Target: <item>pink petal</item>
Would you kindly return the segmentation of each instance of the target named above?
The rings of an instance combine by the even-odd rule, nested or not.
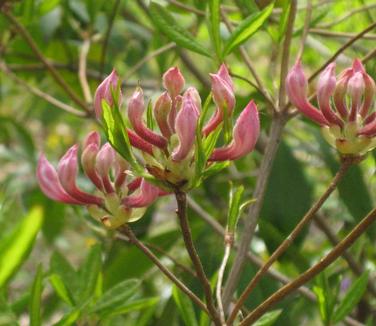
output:
[[[95,186],[102,191],[103,190],[103,186],[101,178],[98,176],[95,165],[96,165],[96,159],[99,149],[97,143],[93,142],[88,145],[87,145],[84,150],[81,156],[81,163],[83,167],[83,169],[85,173]]]
[[[76,183],[77,169],[78,171],[77,157],[78,145],[73,145],[62,158],[59,162],[57,171],[60,182],[65,191],[71,196],[86,204],[94,204],[100,206],[102,205],[103,201],[102,199],[98,197],[82,191],[77,187]]]
[[[153,155],[153,148],[152,144],[149,143],[136,134],[136,133],[129,129],[127,129],[127,132],[130,143],[132,146],[151,155]]]
[[[227,66],[224,64],[223,63],[220,67],[220,68],[217,73],[228,85],[233,92],[234,92],[234,85],[231,77],[228,70]]]
[[[162,135],[168,139],[170,137],[172,133],[169,126],[168,121],[168,117],[171,110],[172,105],[172,101],[170,96],[169,96],[168,92],[164,92],[157,100],[155,103],[154,110],[154,115],[157,122]]]
[[[147,182],[143,179],[141,182],[140,188],[140,192],[137,194],[133,194],[123,199],[123,203],[125,206],[134,208],[145,207],[151,205],[155,200],[158,197],[160,189],[157,187]]]
[[[210,74],[212,83],[212,88],[213,98],[215,103],[222,111],[227,110],[227,116],[231,116],[232,113],[235,106],[235,96],[234,92],[229,85],[226,80],[222,79],[220,75],[216,74]]]
[[[72,197],[68,194],[66,192],[61,185],[56,171],[49,161],[46,158],[42,153],[38,161],[37,172],[37,179],[41,189],[44,194],[49,198],[53,200],[69,204],[84,204],[84,203]]]
[[[83,143],[83,147],[84,149],[91,144],[96,144],[99,149],[100,145],[100,141],[101,142],[99,133],[96,131],[91,131],[85,138],[85,139]]]
[[[178,112],[175,123],[175,129],[179,140],[179,144],[177,148],[173,152],[171,156],[174,161],[180,161],[186,158],[190,151],[195,141],[196,129],[198,118],[198,109],[195,104],[194,100],[189,94],[183,98],[183,102],[181,110]]]
[[[295,106],[305,115],[312,120],[321,125],[326,125],[329,123],[325,118],[322,113],[309,103],[307,96],[307,81],[302,68],[299,60],[293,67],[288,74],[286,80],[286,87],[287,93],[291,102]]]
[[[258,112],[257,107],[253,101],[251,101],[242,112],[238,118],[235,124],[233,134],[233,139],[231,143],[227,146],[222,147],[214,150],[209,160],[212,161],[217,161],[234,160],[244,156],[253,150],[257,141],[259,135],[260,129],[260,125]]]
[[[167,141],[164,137],[157,134],[148,128],[146,126],[143,121],[143,113],[145,108],[144,105],[143,93],[141,88],[138,88],[134,93],[131,98],[128,105],[128,116],[131,123],[136,133],[142,138],[152,144],[158,147],[163,148],[167,147]]]
[[[173,99],[178,95],[180,94],[183,89],[185,84],[185,80],[179,69],[176,67],[172,67],[165,72],[163,76],[163,85],[165,88],[169,93],[172,99]]]
[[[109,176],[110,170],[114,163],[115,159],[115,154],[116,154],[114,150],[109,143],[105,143],[99,151],[96,158],[96,163],[95,167],[97,172],[101,178],[105,189],[107,193],[111,193],[115,191],[111,183]]]

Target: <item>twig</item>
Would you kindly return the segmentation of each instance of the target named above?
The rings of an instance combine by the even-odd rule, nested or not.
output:
[[[223,325],[226,325],[225,320],[225,312],[223,307],[222,296],[222,287],[224,274],[227,263],[230,255],[231,249],[231,245],[230,243],[225,241],[225,250],[223,258],[218,272],[218,276],[216,290],[216,294],[217,302],[220,314],[221,321]]]
[[[273,161],[277,151],[285,122],[285,117],[277,114],[271,123],[269,140],[265,149],[265,153],[260,164],[259,173],[256,183],[255,189],[252,197],[257,200],[254,204],[250,206],[248,213],[244,221],[244,227],[238,250],[224,289],[223,300],[224,308],[227,309],[244,266],[245,259],[249,249],[249,245],[253,237],[259,214],[262,206],[267,183],[272,167]]]
[[[286,251],[302,230],[312,219],[334,190],[349,168],[353,164],[353,160],[349,159],[342,162],[339,170],[324,193],[309,210],[287,237],[272,254],[262,267],[258,271],[249,283],[239,298],[229,317],[228,322],[230,324],[234,321],[238,312],[248,297],[255,288],[260,280],[266,273],[270,266]]]
[[[337,245],[340,241],[334,232],[333,232],[323,216],[319,214],[316,214],[313,221],[317,226],[326,236],[330,242],[333,246]],[[355,275],[360,276],[364,271],[364,267],[358,264],[354,258],[349,252],[345,251],[342,256],[346,261],[349,266]],[[369,292],[376,297],[376,289],[374,280],[371,278],[369,278],[367,287]]]
[[[352,38],[357,34],[352,33],[340,32],[336,32],[328,30],[315,28],[313,28],[309,29],[310,34],[311,33],[323,36],[333,37],[348,38]],[[376,39],[376,35],[375,34],[372,34],[368,35],[363,35],[361,38],[365,39],[374,40]]]
[[[279,109],[285,105],[286,99],[286,91],[285,82],[288,71],[289,63],[291,42],[293,34],[293,28],[295,20],[297,9],[297,1],[293,0],[291,3],[289,13],[287,24],[285,37],[283,45],[281,64],[280,75],[280,81],[278,101],[278,105]]]
[[[177,204],[177,212],[185,245],[194,267],[196,271],[198,277],[203,287],[206,299],[207,307],[215,325],[221,326],[221,323],[218,314],[214,305],[210,283],[205,273],[200,259],[198,255],[194,245],[190,228],[187,217],[187,205],[186,194],[176,189],[175,196]]]
[[[129,69],[125,79],[127,79],[131,76],[138,70],[147,62],[163,53],[168,51],[176,47],[176,45],[173,41],[151,52],[140,60],[134,66]]]
[[[110,37],[112,29],[118,9],[120,4],[120,0],[116,0],[113,7],[109,20],[108,27],[106,31],[102,48],[101,52],[100,63],[100,68],[99,70],[101,79],[105,78],[104,77],[104,72],[106,60],[106,56]]]
[[[219,236],[224,237],[225,235],[225,229],[219,223],[196,202],[192,198],[188,197],[187,199],[190,207],[197,213],[199,217],[207,223]],[[283,284],[287,284],[291,282],[291,279],[272,268],[270,268],[266,273],[272,278]],[[304,297],[313,302],[316,302],[316,295],[305,286],[301,286],[301,287],[297,289]],[[248,251],[246,256],[247,260],[258,267],[262,267],[264,263],[262,259],[256,256],[252,252]],[[355,326],[361,326],[362,324],[358,322],[354,319],[350,317],[346,317],[345,321],[348,325]],[[233,247],[237,251],[238,247],[235,243]]]
[[[4,72],[7,76],[33,94],[39,97],[55,106],[60,109],[79,117],[86,117],[87,115],[83,112],[74,108],[73,107],[62,102],[52,96],[29,84],[15,75],[4,62],[0,62],[0,70]]]
[[[323,258],[317,263],[307,270],[294,280],[283,287],[273,294],[251,312],[242,322],[239,326],[246,326],[250,325],[263,315],[269,308],[293,292],[302,285],[308,282],[338,258],[367,230],[376,219],[376,209],[373,209],[362,221],[358,223],[348,235],[340,242]]]
[[[301,58],[303,53],[305,44],[308,34],[310,24],[311,20],[312,12],[312,2],[313,1],[309,0],[307,2],[305,18],[303,30],[302,34],[301,41],[297,57],[300,58]]]
[[[195,303],[203,310],[207,313],[209,313],[204,303],[188,288],[167,268],[163,265],[157,257],[138,239],[128,225],[125,225],[117,230],[128,237],[129,241],[142,251],[161,271],[166,276],[181,290],[187,295],[189,296],[191,300]]]
[[[205,12],[195,8],[187,5],[175,0],[167,0],[169,3],[181,9],[183,9],[189,12],[195,13],[196,14],[200,16],[206,16],[206,14]]]
[[[90,114],[90,111],[86,104],[71,88],[65,81],[61,76],[50,63],[48,59],[45,58],[43,54],[39,49],[37,45],[32,38],[29,32],[19,22],[10,12],[4,10],[0,12],[13,24],[18,32],[24,39],[27,42],[31,49],[37,57],[45,66],[48,70],[53,78],[58,83],[71,99],[85,111]]]
[[[87,78],[86,69],[87,71],[87,57],[90,47],[90,38],[88,34],[86,37],[85,35],[81,48],[79,58],[79,69],[78,74],[80,83],[86,103],[92,103],[92,97],[90,89]]]
[[[376,4],[371,4],[369,5],[360,7],[346,13],[346,14],[339,18],[328,23],[317,26],[320,28],[327,29],[333,26],[338,24],[354,15],[363,11],[368,11],[366,10],[372,9],[376,7]]]

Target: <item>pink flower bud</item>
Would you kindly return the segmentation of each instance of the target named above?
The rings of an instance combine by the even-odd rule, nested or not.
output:
[[[220,67],[220,68],[217,73],[228,85],[233,92],[234,92],[234,85],[228,70],[227,66],[224,64],[223,63]]]
[[[83,143],[83,147],[84,149],[89,145],[93,143],[97,145],[98,149],[100,146],[100,136],[98,132],[94,131],[92,131],[86,136],[84,141]]]
[[[331,110],[330,98],[333,94],[336,86],[335,67],[335,63],[330,63],[326,68],[321,74],[318,82],[317,95],[319,106],[324,116],[329,123],[338,125],[338,126],[342,127],[343,123],[339,117]]]
[[[201,98],[196,88],[192,87],[189,87],[185,92],[183,96],[183,98],[188,96],[191,97],[194,102],[195,106],[196,109],[197,107],[197,114],[200,115],[201,109]]]
[[[218,108],[216,108],[216,110],[205,126],[204,125],[203,131],[202,131],[205,136],[207,136],[217,128],[219,124],[223,121],[223,116],[222,111]]]
[[[360,111],[360,107],[365,87],[363,79],[363,76],[361,72],[357,72],[349,79],[347,89],[348,87],[348,94],[350,95],[351,99],[351,110],[349,118],[349,121],[355,121],[357,117],[358,112]]]
[[[146,126],[143,121],[143,113],[145,108],[144,103],[142,88],[138,88],[133,94],[128,104],[128,116],[131,123],[136,133],[142,138],[148,142],[158,147],[163,148],[167,147],[167,141],[164,137],[157,134],[148,128]]]
[[[360,113],[362,117],[366,117],[372,104],[376,89],[375,83],[373,79],[367,74],[365,73],[363,76],[365,85],[364,98],[363,105],[361,109]]]
[[[172,133],[175,133],[175,122],[177,113],[180,109],[182,105],[183,98],[181,95],[177,95],[173,100],[171,110],[168,117],[168,123]]]
[[[85,173],[92,182],[98,189],[103,190],[103,187],[101,179],[98,175],[95,167],[96,163],[96,159],[99,149],[98,145],[94,142],[87,145],[86,145],[81,156],[81,163],[83,167],[83,169]]]
[[[227,116],[231,116],[232,113],[235,106],[235,96],[234,92],[231,87],[226,80],[222,78],[219,74],[210,74],[212,82],[212,90],[214,102],[221,111],[227,110]]]
[[[195,104],[194,98],[189,94],[183,98],[182,108],[180,110],[177,115],[175,123],[175,128],[179,141],[179,145],[173,152],[171,156],[174,161],[181,161],[186,158],[190,151],[195,141],[196,128],[198,119],[198,109]]]
[[[142,138],[137,134],[131,130],[127,129],[127,132],[130,144],[134,147],[151,155],[153,155],[153,146]]]
[[[114,166],[115,170],[115,185],[116,189],[118,189],[123,185],[126,180],[126,175],[127,177],[126,170],[128,169],[128,165],[127,161],[122,158],[119,154],[115,153],[115,162]]]
[[[257,141],[259,135],[260,129],[260,125],[257,107],[252,100],[245,108],[241,113],[236,122],[234,127],[233,134],[233,138],[232,142],[228,145],[214,150],[209,160],[212,161],[217,161],[234,160],[240,158],[244,156],[253,150]]]
[[[169,126],[168,121],[168,117],[171,110],[172,105],[172,101],[170,96],[169,96],[168,92],[164,92],[156,101],[154,108],[154,115],[157,122],[162,135],[168,139],[171,135],[172,133]]]
[[[179,69],[176,67],[172,67],[165,72],[163,76],[163,85],[165,88],[169,93],[173,101],[175,97],[181,93],[183,89],[185,84],[185,80]]]
[[[349,79],[352,74],[352,69],[347,69],[343,72],[342,72],[337,83],[333,97],[333,100],[336,108],[339,113],[343,119],[347,119],[348,115],[348,111],[346,103],[346,97],[347,87]]]
[[[70,196],[63,188],[58,178],[57,172],[54,168],[42,153],[38,161],[37,172],[37,179],[40,187],[43,193],[50,199],[69,204],[83,204],[82,202]]]
[[[74,145],[69,149],[59,162],[57,172],[60,182],[65,191],[72,197],[83,203],[88,204],[94,204],[100,206],[102,205],[103,201],[102,199],[96,196],[87,193],[82,191],[77,187],[76,182],[76,178],[78,169],[77,158],[77,154],[78,146]]]
[[[123,204],[128,207],[136,208],[149,206],[150,205],[154,202],[157,197],[158,199],[160,189],[157,187],[147,182],[143,179],[142,180],[140,186],[140,190],[137,194],[133,194],[123,199]]]
[[[97,154],[95,167],[98,174],[101,177],[105,191],[108,193],[110,193],[114,192],[114,189],[110,181],[109,175],[111,167],[113,166],[115,159],[115,152],[114,150],[109,143],[105,143],[102,147]]]
[[[307,80],[302,69],[300,60],[293,67],[288,74],[286,80],[286,87],[287,93],[293,105],[297,107],[303,114],[317,123],[321,125],[327,125],[328,123],[322,113],[309,103],[307,96]]]
[[[114,104],[112,95],[111,88],[115,91],[116,91],[119,81],[118,75],[117,74],[115,70],[113,70],[110,75],[103,80],[103,81],[98,87],[95,94],[94,99],[94,107],[97,120],[98,119],[100,119],[102,114],[102,100],[104,100],[111,106]],[[119,97],[119,101],[118,105],[121,105],[122,94],[120,91]]]

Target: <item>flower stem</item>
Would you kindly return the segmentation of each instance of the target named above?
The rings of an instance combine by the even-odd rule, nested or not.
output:
[[[142,251],[161,271],[164,274],[183,292],[195,303],[204,311],[209,314],[209,312],[204,303],[172,273],[169,269],[165,267],[155,255],[140,241],[129,227],[130,226],[126,225],[120,228],[119,229],[119,233],[120,232],[128,237],[129,241]]]
[[[221,322],[216,309],[214,305],[212,293],[210,284],[208,279],[205,273],[200,259],[198,255],[194,245],[190,228],[188,221],[187,214],[187,200],[186,193],[176,190],[175,195],[177,203],[177,213],[179,220],[182,233],[185,245],[194,267],[197,275],[203,287],[205,295],[208,310],[212,318],[215,325],[221,326]]]
[[[242,322],[239,326],[246,326],[250,325],[263,315],[270,307],[280,301],[301,286],[309,281],[337,259],[339,257],[367,230],[376,219],[376,208],[374,208],[361,222],[357,224],[349,234],[340,242],[323,258],[316,264],[307,270],[294,280],[284,286],[268,298],[251,312]]]
[[[344,159],[337,173],[324,193],[309,210],[288,236],[272,254],[255,275],[239,298],[229,317],[228,322],[230,324],[234,321],[238,312],[248,297],[255,288],[260,280],[267,272],[271,266],[289,247],[305,226],[310,222],[317,212],[336,188],[339,182],[347,172],[350,166],[354,163],[354,159]]]

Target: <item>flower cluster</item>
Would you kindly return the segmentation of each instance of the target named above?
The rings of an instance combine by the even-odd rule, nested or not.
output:
[[[97,190],[93,195],[80,189],[77,185],[76,180],[78,172],[78,145],[73,145],[60,160],[56,170],[43,154],[40,157],[37,169],[37,177],[40,187],[47,197],[63,203],[87,206],[90,214],[109,228],[115,228],[125,223],[134,221],[142,217],[147,207],[159,196],[164,195],[163,191],[139,177],[131,180],[127,172],[128,166],[127,162],[116,153],[109,143],[105,143],[101,148],[99,133],[91,132],[85,139],[81,156],[81,163],[85,173]]]
[[[212,86],[212,95],[215,106],[215,111],[210,119],[204,124],[201,120],[202,110],[202,102],[198,91],[193,87],[187,88],[184,92],[185,80],[178,68],[174,67],[169,69],[163,76],[163,85],[166,91],[159,96],[153,106],[153,121],[145,121],[144,117],[146,108],[142,89],[138,87],[128,101],[127,110],[128,121],[131,128],[127,128],[127,134],[131,145],[142,152],[146,168],[148,172],[170,189],[182,188],[186,190],[190,188],[196,173],[197,147],[198,142],[205,142],[209,139],[216,141],[222,126],[226,124],[230,126],[235,104],[234,86],[226,66],[222,65],[216,74],[211,74]],[[242,111],[235,123],[232,137],[229,143],[219,148],[210,147],[206,150],[207,158],[207,165],[219,162],[238,159],[252,151],[256,143],[260,130],[258,112],[256,106],[252,100]],[[95,110],[98,119],[102,119],[103,100],[111,108],[114,104],[114,90],[118,88],[119,79],[114,71],[101,84],[98,88],[95,97]],[[122,100],[122,95],[118,94],[117,99],[119,107]],[[159,133],[153,130],[151,125],[158,125]]]
[[[366,72],[361,62],[356,59],[353,63],[352,67],[344,70],[337,79],[335,73],[335,63],[331,63],[327,67],[321,74],[318,82],[317,91],[317,100],[320,111],[310,103],[307,97],[307,80],[302,69],[300,62],[297,62],[287,76],[286,84],[289,97],[291,101],[302,113],[322,127],[323,135],[330,145],[336,148],[342,154],[357,155],[361,155],[376,147],[376,113],[373,109],[373,101],[375,93],[375,82]]]

